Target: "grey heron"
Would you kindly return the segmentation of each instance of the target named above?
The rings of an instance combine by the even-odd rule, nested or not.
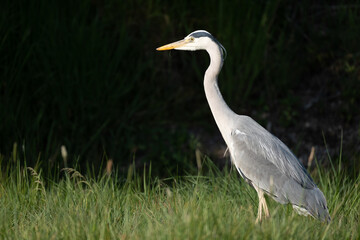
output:
[[[259,200],[258,212],[256,222],[262,221],[263,210],[266,218],[270,216],[266,201],[264,194],[271,196],[274,200],[282,204],[286,204],[290,203],[297,212],[302,215],[309,215],[322,221],[329,222],[331,221],[325,197],[302,164],[283,142],[269,132],[254,120],[248,116],[235,114],[229,107],[224,100],[218,86],[218,75],[221,70],[226,52],[225,47],[208,32],[203,30],[199,30],[191,33],[182,40],[168,44],[158,48],[159,51],[172,49],[192,51],[201,50],[206,50],[210,57],[210,64],[205,73],[204,80],[204,87],[207,100],[216,123],[227,145],[231,158],[232,162],[243,179],[253,187],[257,192]]]

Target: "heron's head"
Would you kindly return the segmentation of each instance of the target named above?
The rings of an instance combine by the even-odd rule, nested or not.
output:
[[[174,49],[177,50],[185,50],[190,51],[203,50],[207,50],[208,47],[213,46],[214,46],[214,42],[219,48],[221,54],[224,59],[224,55],[226,55],[226,51],[224,47],[208,32],[204,30],[198,30],[191,33],[183,39],[179,41],[168,44],[160,47],[155,50],[161,51]]]

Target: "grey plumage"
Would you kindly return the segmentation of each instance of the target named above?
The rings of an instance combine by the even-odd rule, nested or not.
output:
[[[245,116],[237,116],[237,127],[232,132],[232,143],[229,147],[232,160],[242,177],[250,184],[254,184],[263,190],[275,200],[281,204],[285,204],[289,203],[296,206],[294,209],[303,214],[307,213],[314,217],[324,221],[330,221],[325,198],[303,166],[283,142],[282,142],[249,117]]]
[[[204,82],[205,93],[211,110],[218,127],[229,149],[232,162],[236,167],[239,173],[248,183],[254,187],[258,194],[259,200],[258,216],[257,221],[261,221],[263,209],[266,216],[270,216],[264,196],[264,192],[281,204],[285,204],[290,203],[298,213],[305,215],[310,215],[320,220],[329,222],[330,218],[325,197],[316,185],[304,167],[284,143],[274,136],[248,116],[238,115],[231,110],[225,102],[218,87],[217,78],[224,62],[226,51],[224,47],[209,33],[203,30],[199,30],[190,34],[182,40],[163,46],[156,50],[167,50],[171,49],[195,51],[196,50],[206,50],[210,57],[210,64],[205,73]]]

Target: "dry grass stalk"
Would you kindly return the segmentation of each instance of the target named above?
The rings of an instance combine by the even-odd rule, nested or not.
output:
[[[311,167],[311,165],[313,161],[315,154],[315,148],[314,145],[311,149],[311,150],[308,160],[308,165],[307,163],[308,167]]]
[[[111,174],[113,165],[113,161],[114,160],[110,159],[107,161],[106,170],[106,174],[109,175]]]
[[[196,160],[198,171],[201,171],[202,169],[201,157],[201,153],[199,149],[197,148],[195,152]]]

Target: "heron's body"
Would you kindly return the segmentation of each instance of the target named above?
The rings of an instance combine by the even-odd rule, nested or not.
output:
[[[270,195],[273,199],[282,204],[291,203],[296,211],[301,214],[306,215],[310,215],[323,221],[330,221],[330,219],[325,198],[303,166],[284,143],[274,136],[248,116],[238,115],[231,110],[223,99],[219,89],[217,79],[223,63],[225,49],[212,35],[205,31],[200,30],[192,33],[183,40],[158,48],[158,50],[166,50],[170,49],[185,50],[205,50],[209,53],[210,59],[210,64],[205,74],[204,81],[204,86],[206,97],[217,125],[227,145],[230,152],[232,162],[236,167],[241,176],[258,191],[259,201],[259,207],[257,220],[261,220],[263,208],[266,216],[270,216],[263,193]]]

